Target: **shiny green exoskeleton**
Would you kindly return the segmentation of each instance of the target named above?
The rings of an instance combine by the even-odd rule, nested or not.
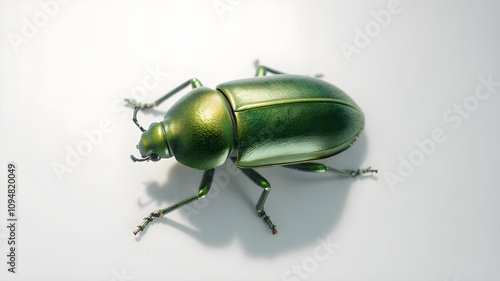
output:
[[[143,131],[140,142],[137,146],[142,158],[130,157],[135,161],[157,161],[163,158],[175,157],[178,162],[193,169],[205,170],[198,194],[166,208],[152,212],[137,229],[134,234],[142,231],[149,222],[195,200],[202,198],[209,192],[216,167],[220,166],[229,158],[255,183],[263,189],[256,208],[258,214],[276,235],[276,228],[264,210],[264,205],[271,188],[270,183],[253,168],[279,166],[309,172],[329,172],[345,176],[353,176],[376,171],[369,168],[354,170],[338,170],[312,161],[329,157],[339,153],[350,147],[356,141],[364,126],[364,116],[361,110],[349,96],[335,86],[318,79],[302,76],[285,74],[260,65],[257,69],[257,77],[227,82],[218,85],[216,89],[204,87],[197,79],[188,80],[152,104],[139,104],[132,100],[125,100],[135,106],[133,121]],[[163,121],[151,124],[148,130],[143,129],[137,121],[136,116],[139,109],[146,109],[158,105],[170,96],[191,85],[193,89],[169,109]],[[277,75],[266,76],[267,72]]]

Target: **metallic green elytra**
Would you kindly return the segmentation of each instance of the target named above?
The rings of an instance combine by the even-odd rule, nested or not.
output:
[[[263,189],[261,196],[256,207],[257,212],[276,235],[276,228],[264,210],[264,205],[271,188],[270,183],[252,168],[279,166],[309,172],[329,172],[345,176],[355,176],[370,172],[378,172],[369,168],[354,170],[338,170],[312,161],[333,156],[347,149],[356,141],[364,126],[364,116],[361,110],[350,97],[338,88],[324,81],[310,77],[285,74],[261,65],[257,69],[257,77],[232,81],[220,84],[214,89],[205,87],[195,78],[185,82],[152,104],[139,104],[132,100],[125,100],[135,106],[133,121],[143,131],[140,142],[137,146],[142,158],[131,157],[133,161],[155,161],[173,156],[180,163],[191,168],[205,171],[198,194],[166,208],[152,212],[137,229],[134,234],[142,231],[149,222],[195,200],[202,198],[209,192],[215,168],[220,166],[229,158],[256,184]],[[190,85],[194,88],[168,110],[163,121],[153,124],[146,130],[139,125],[136,116],[139,109],[146,109],[158,105],[171,96]],[[275,74],[271,76],[265,76],[267,72]]]
[[[220,84],[216,87],[228,98],[235,118],[237,153],[236,166],[243,168],[253,168],[278,165],[285,165],[310,161],[332,156],[348,148],[357,138],[364,126],[364,117],[362,112],[356,104],[346,94],[336,87],[323,81],[308,77],[282,74],[234,81]]]

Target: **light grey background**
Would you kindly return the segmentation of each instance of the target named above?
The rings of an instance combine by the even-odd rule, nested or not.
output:
[[[43,1],[1,1],[0,6],[0,153],[1,260],[5,261],[7,250],[6,207],[6,164],[13,160],[18,165],[18,274],[9,274],[5,262],[0,267],[0,279],[5,280],[255,280],[500,280],[500,211],[499,150],[500,88],[497,82],[485,87],[481,79],[500,81],[499,3],[495,1],[235,1],[69,1],[65,2]],[[359,141],[349,150],[323,163],[343,169],[371,166],[380,170],[380,174],[353,180],[327,175],[303,174],[277,167],[260,170],[273,186],[266,208],[279,230],[274,237],[252,210],[261,191],[241,174],[235,174],[228,163],[217,170],[219,183],[209,198],[188,209],[172,213],[154,223],[137,238],[131,233],[149,211],[172,204],[194,193],[203,173],[182,166],[173,159],[152,163],[131,163],[140,132],[131,121],[132,108],[122,106],[122,98],[144,93],[143,101],[152,101],[193,76],[209,87],[222,82],[254,75],[253,60],[288,73],[308,75],[323,74],[324,80],[336,85],[350,95],[365,112],[366,128]],[[181,94],[151,112],[139,112],[139,122],[145,126],[159,119]],[[441,132],[440,143],[428,144],[436,129]],[[479,93],[490,96],[477,100],[474,95],[479,86]],[[459,115],[456,106],[468,107]],[[86,153],[76,159],[77,148]]]

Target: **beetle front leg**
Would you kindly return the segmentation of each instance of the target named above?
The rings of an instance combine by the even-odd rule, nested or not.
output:
[[[134,232],[134,235],[137,235],[138,232],[143,231],[148,223],[152,221],[156,218],[163,216],[181,207],[206,196],[210,189],[212,184],[215,169],[205,170],[199,189],[198,194],[194,196],[188,198],[173,205],[166,208],[154,211],[147,217],[145,217],[143,221]]]
[[[305,172],[328,172],[339,175],[349,177],[355,177],[363,174],[370,173],[377,173],[379,170],[373,170],[369,167],[365,169],[349,170],[341,170],[330,167],[323,164],[318,163],[314,163],[308,162],[309,163],[304,163],[289,165],[284,165],[283,167],[297,170]]]
[[[271,189],[270,183],[261,175],[253,169],[245,169],[239,168],[250,180],[263,189],[263,190],[256,206],[257,213],[269,227],[272,230],[273,234],[277,234],[276,225],[274,225],[270,219],[270,215],[269,217],[264,210],[264,206],[267,198]],[[230,159],[235,163],[235,158],[233,157]]]
[[[202,86],[202,84],[198,79],[194,78],[191,79],[183,83],[163,96],[157,100],[153,103],[149,104],[143,104],[139,103],[132,99],[125,99],[126,102],[141,109],[147,109],[152,107],[157,106],[167,99],[171,96],[177,93],[183,89],[191,85],[193,89]]]

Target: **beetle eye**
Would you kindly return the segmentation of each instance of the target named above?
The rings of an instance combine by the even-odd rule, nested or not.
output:
[[[160,156],[155,154],[151,154],[150,157],[151,161],[156,162],[160,160],[161,158]]]

